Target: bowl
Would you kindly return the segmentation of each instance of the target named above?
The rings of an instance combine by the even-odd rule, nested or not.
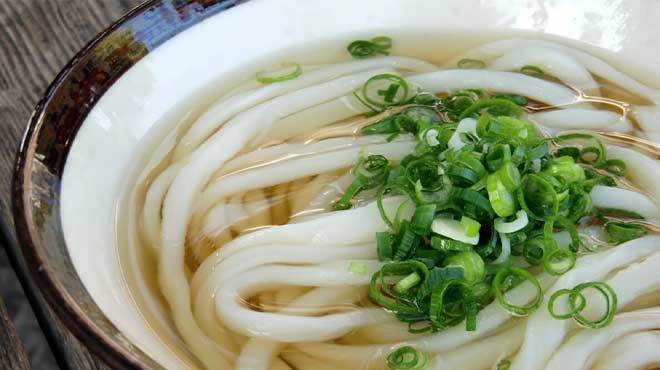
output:
[[[319,0],[150,0],[137,7],[92,40],[56,77],[33,113],[17,157],[13,183],[13,209],[17,234],[32,274],[50,305],[72,332],[98,356],[115,368],[194,368],[184,349],[173,350],[159,341],[134,305],[127,291],[118,260],[115,218],[118,195],[135,161],[151,139],[184,117],[197,114],[222,92],[258,70],[286,58],[311,64],[342,57],[349,40],[386,33],[398,40],[393,53],[404,55],[414,53],[433,60],[436,48],[422,48],[427,44],[440,45],[444,52],[455,53],[481,42],[521,32],[533,37],[557,39],[565,43],[577,43],[617,65],[633,65],[634,78],[658,77],[660,58],[660,42],[652,31],[660,14],[660,3],[647,1],[508,1],[448,0],[440,2],[421,0],[338,0],[330,2]]]

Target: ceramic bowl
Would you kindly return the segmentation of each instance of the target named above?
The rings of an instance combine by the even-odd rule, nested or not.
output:
[[[616,65],[634,63],[637,78],[657,77],[660,60],[660,40],[656,36],[656,20],[660,18],[660,2],[620,0],[601,1],[449,0],[439,1],[417,0],[251,0],[154,0],[145,2],[103,32],[73,58],[53,82],[33,114],[17,158],[13,189],[15,223],[20,242],[35,279],[58,316],[93,352],[115,368],[186,368],[185,363],[160,343],[131,303],[118,264],[114,222],[116,201],[131,165],[153,132],[170,127],[191,106],[204,107],[212,97],[262,67],[286,55],[306,64],[335,58],[352,38],[381,34],[396,35],[401,42],[393,52],[404,55],[426,43],[428,57],[432,60],[435,46],[458,51],[475,43],[474,34],[485,40],[520,31],[541,38],[560,38],[566,43],[581,42],[594,53],[605,56]]]

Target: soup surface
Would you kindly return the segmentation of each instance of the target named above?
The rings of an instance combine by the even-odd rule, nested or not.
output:
[[[375,36],[326,53],[333,56],[321,64],[299,64],[283,57],[281,65],[251,75],[204,108],[197,107],[160,138],[126,188],[117,221],[121,264],[130,293],[153,332],[193,369],[598,369],[649,368],[660,360],[650,349],[660,341],[660,273],[660,237],[656,236],[660,174],[657,120],[660,92],[585,51],[549,41],[518,37],[482,43],[478,37],[465,44],[475,48],[399,46],[397,37]]]

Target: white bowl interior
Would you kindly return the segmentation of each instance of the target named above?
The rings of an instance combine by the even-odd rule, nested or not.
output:
[[[344,46],[357,36],[391,35],[396,41],[395,54],[414,55],[429,59],[440,58],[439,49],[452,54],[477,42],[478,38],[465,36],[470,34],[483,36],[488,29],[490,38],[517,31],[535,31],[548,37],[559,36],[576,41],[583,41],[616,54],[614,65],[622,65],[622,57],[630,57],[643,66],[660,66],[660,42],[654,31],[660,12],[660,2],[639,0],[635,1],[563,0],[530,2],[525,0],[453,0],[439,1],[417,0],[254,0],[205,20],[173,38],[149,54],[117,81],[94,107],[78,133],[67,160],[62,185],[62,222],[68,250],[79,275],[95,302],[128,339],[167,368],[187,368],[187,364],[165,347],[150,329],[130,299],[119,265],[115,224],[116,203],[120,192],[142,150],[162,132],[176,123],[189,107],[202,108],[216,96],[260,69],[284,58],[309,63],[347,58]],[[627,71],[639,77],[650,71],[628,67]],[[602,50],[594,50],[598,54],[608,54]],[[421,42],[432,47],[420,48]],[[657,67],[653,80],[658,80]]]

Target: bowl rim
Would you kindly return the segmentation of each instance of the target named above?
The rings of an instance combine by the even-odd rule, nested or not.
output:
[[[20,250],[25,260],[29,275],[33,278],[40,292],[61,323],[92,353],[112,368],[119,369],[151,369],[145,363],[110,337],[75,304],[62,285],[44,266],[47,259],[38,243],[33,238],[34,227],[29,220],[29,199],[26,191],[30,176],[31,162],[35,152],[35,140],[40,129],[46,124],[44,114],[56,93],[68,79],[85,56],[89,55],[100,42],[129,21],[152,8],[162,3],[162,0],[145,0],[132,8],[111,24],[96,35],[69,60],[48,86],[43,96],[36,105],[28,119],[28,124],[20,141],[14,162],[10,193],[11,197],[11,206],[15,232]]]

